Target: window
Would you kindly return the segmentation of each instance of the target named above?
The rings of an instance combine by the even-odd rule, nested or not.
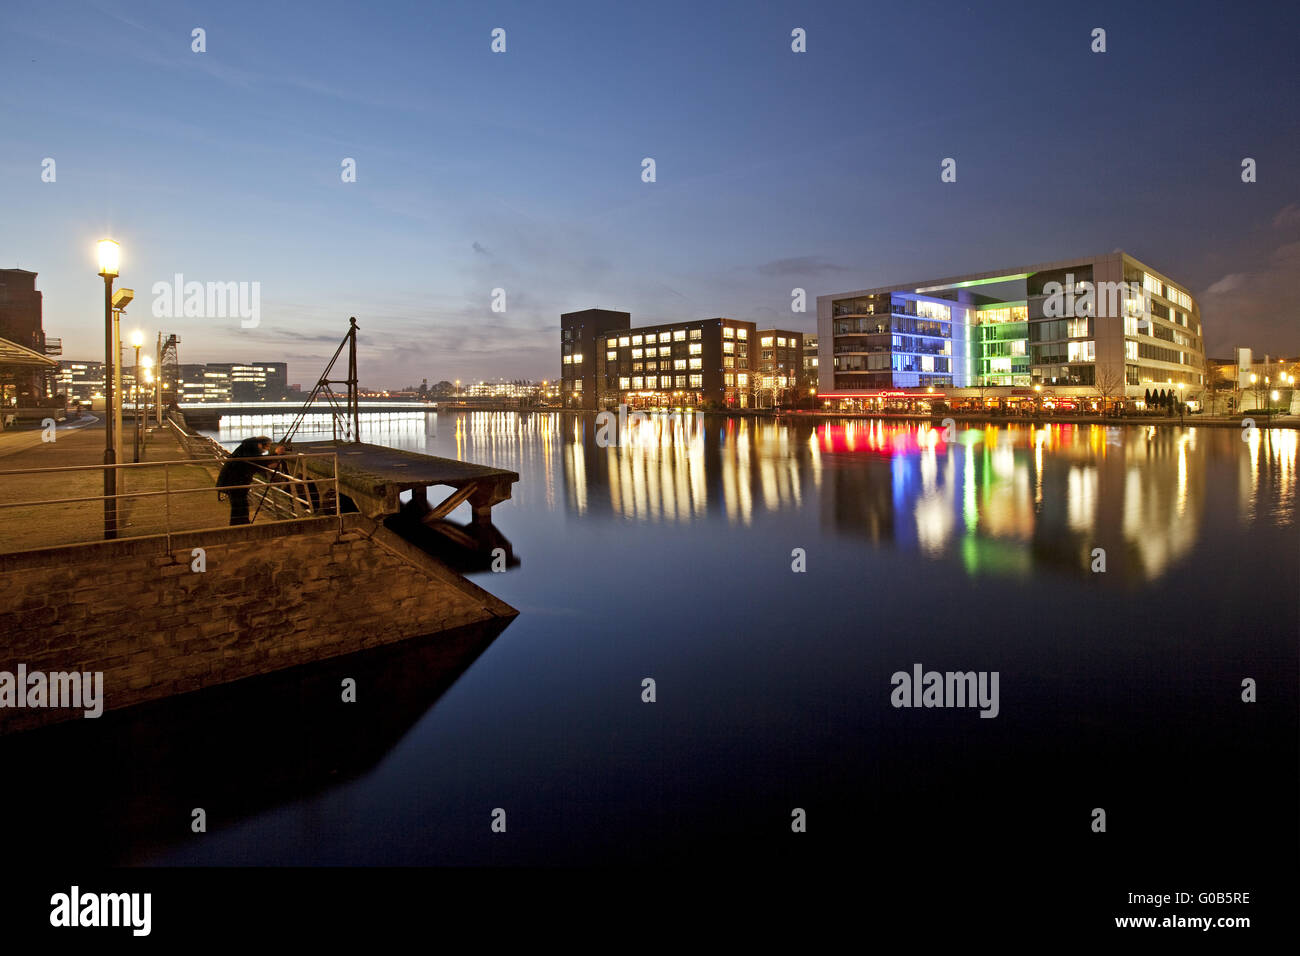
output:
[[[668,342],[671,340],[671,332],[660,332],[657,340],[661,343]]]
[[[631,344],[635,346],[643,344],[643,337],[640,335],[636,335],[631,337]]]
[[[776,341],[777,347],[784,348],[786,347],[786,337],[778,337]]]
[[[747,339],[747,329],[741,328],[736,330],[736,337],[740,339]]]
[[[572,356],[574,364],[581,364],[583,360],[583,356],[579,353]]]
[[[617,351],[607,351],[606,356],[608,361],[617,361]]]
[[[564,355],[562,359],[562,364],[567,365],[572,364],[573,357],[570,355]]]
[[[676,375],[675,378],[675,387],[682,388],[686,386],[686,375]]]
[[[634,360],[643,358],[643,349],[639,348],[632,348],[631,355]]]
[[[657,371],[659,366],[658,362],[654,361],[646,362],[646,371]]]
[[[630,387],[630,377],[619,377],[619,388],[625,390]]]
[[[573,389],[576,391],[581,391],[583,387],[583,379],[578,379],[573,382]]]
[[[673,341],[686,341],[687,333],[686,335],[686,330],[675,330],[673,333]]]
[[[735,382],[735,373],[724,373],[723,377],[725,386],[734,386]]]
[[[734,354],[735,348],[735,343],[732,341],[725,341],[722,345],[724,354]]]
[[[689,338],[692,340],[698,340],[702,338],[702,330],[697,328],[689,330]]]
[[[671,388],[672,382],[672,376],[664,375],[660,377],[660,388]]]
[[[1138,343],[1135,341],[1125,341],[1125,353],[1126,359],[1130,359],[1134,360],[1138,359]]]
[[[745,373],[739,373],[737,376],[737,384],[742,387],[748,386],[748,375]]]
[[[698,388],[702,387],[702,374],[693,374],[689,376],[689,383],[690,387]]]
[[[1072,318],[1067,320],[1067,337],[1072,338],[1081,338],[1088,336],[1088,320],[1085,316],[1084,318]]]
[[[723,363],[724,367],[730,368],[734,368],[735,362],[734,357],[730,356],[725,356],[723,359]]]
[[[1158,295],[1163,294],[1163,286],[1160,280],[1149,274],[1144,273],[1143,278],[1143,288],[1153,294]]]
[[[632,388],[637,389],[641,389],[643,386],[643,380],[642,376],[633,376],[631,380],[632,384]]]
[[[1095,345],[1094,341],[1087,341],[1083,342],[1072,342],[1068,343],[1068,356],[1067,360],[1070,362],[1090,362],[1095,361]]]
[[[770,348],[773,346],[774,340],[772,336],[767,336],[760,339],[760,346],[763,348]]]
[[[724,326],[722,332],[724,338],[731,339],[735,337],[735,329],[731,327]]]
[[[619,339],[619,343],[620,347],[628,347],[631,343],[629,337],[624,336]]]
[[[702,369],[702,358],[689,358],[689,369]]]
[[[675,359],[673,364],[674,370],[685,370],[687,366],[687,359]]]
[[[661,346],[658,351],[659,357],[671,357],[671,346]],[[663,338],[661,335],[661,342]]]
[[[644,364],[640,362],[634,362],[632,365],[632,372],[640,372],[644,370]]]
[[[702,352],[702,343],[691,343],[689,346],[689,353],[692,355],[700,355]]]

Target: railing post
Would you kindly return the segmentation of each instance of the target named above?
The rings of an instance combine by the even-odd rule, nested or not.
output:
[[[165,493],[164,497],[165,503],[165,531],[169,556],[172,549],[171,544],[171,530],[170,521],[171,517],[170,506],[170,492],[169,469],[169,463],[164,462],[164,477]]]
[[[341,507],[341,497],[339,489],[337,451],[333,455],[334,477],[335,505],[339,523],[339,533],[342,534],[344,530],[343,519],[343,515]]]

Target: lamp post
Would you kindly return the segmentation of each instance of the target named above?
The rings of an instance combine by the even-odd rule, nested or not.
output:
[[[114,353],[113,280],[119,275],[120,253],[119,243],[111,239],[99,240],[97,248],[100,271],[99,275],[104,279],[105,327],[105,428],[106,440],[104,456],[104,535],[106,539],[117,538],[116,480],[116,438],[113,419],[115,362]]]
[[[140,352],[143,345],[143,334],[139,329],[131,332],[130,343],[134,350],[134,355],[132,389],[134,420],[134,462],[138,463],[140,459],[140,415],[139,404],[140,382]]]
[[[142,452],[147,433],[150,409],[150,394],[153,389],[154,376],[153,371],[153,359],[146,354],[140,360],[140,366],[143,370],[144,387],[137,392],[137,407],[142,399],[144,404],[143,410],[139,415],[140,429],[139,440]]]

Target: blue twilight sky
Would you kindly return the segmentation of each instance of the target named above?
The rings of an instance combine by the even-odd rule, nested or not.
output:
[[[94,358],[102,352],[102,286],[93,266],[93,241],[108,233],[123,243],[123,283],[138,292],[126,325],[180,334],[182,361],[288,360],[291,381],[310,385],[354,314],[362,327],[362,381],[384,387],[445,378],[557,377],[559,313],[594,306],[631,311],[635,323],[726,315],[812,330],[817,294],[1122,249],[1188,285],[1201,302],[1211,354],[1238,344],[1273,353],[1300,354],[1300,75],[1295,66],[1300,17],[1295,4],[803,2],[234,2],[6,0],[0,42],[0,265],[38,271],[48,334],[63,336],[65,358]],[[237,318],[153,318],[151,287],[179,273],[188,281],[260,282],[261,324],[245,330]],[[810,312],[791,315],[790,289],[808,289]],[[940,183],[940,160],[957,159],[957,183]],[[1241,183],[1242,157],[1258,161],[1258,183]],[[1092,28],[1107,29],[1107,53],[1090,52]],[[792,28],[806,29],[808,53],[790,52]],[[656,159],[657,183],[641,182],[642,158]],[[343,158],[356,159],[357,183],[340,181]],[[506,53],[489,50],[494,27],[506,29]],[[206,53],[191,52],[193,28],[206,29]],[[495,287],[506,289],[506,313],[489,309]],[[41,181],[44,158],[56,160],[56,182]]]

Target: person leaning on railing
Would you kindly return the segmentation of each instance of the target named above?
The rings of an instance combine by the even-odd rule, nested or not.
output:
[[[229,497],[231,509],[230,526],[249,524],[249,487],[255,470],[261,467],[252,460],[272,452],[272,438],[265,436],[257,436],[243,440],[231,453],[220,470],[217,481],[218,495]],[[273,454],[283,454],[283,446],[277,446]]]

